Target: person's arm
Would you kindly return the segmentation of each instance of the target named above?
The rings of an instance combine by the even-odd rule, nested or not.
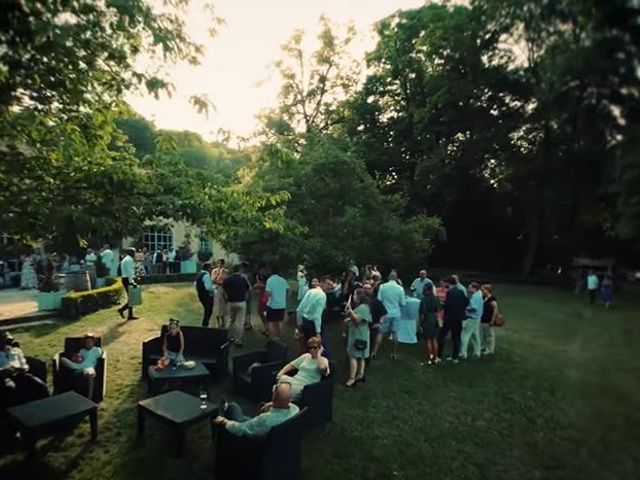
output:
[[[183,355],[184,347],[185,345],[184,336],[182,331],[179,332],[180,343],[180,347],[179,354],[182,355]]]
[[[318,368],[322,375],[325,376],[329,375],[330,373],[328,360],[324,357],[322,357],[323,349],[321,346],[319,353],[318,352],[319,357]]]
[[[362,323],[363,319],[358,315],[354,311],[349,303],[347,307],[346,313],[348,314],[350,320],[351,320],[357,324],[358,324]]]
[[[272,426],[269,424],[267,414],[262,414],[244,422],[237,422],[225,419],[224,425],[227,431],[234,435],[249,437],[262,437],[268,434]]]
[[[276,375],[276,379],[279,380],[281,376],[282,376],[294,370],[297,370],[306,357],[311,355],[307,353],[300,356],[290,362],[281,369]]]
[[[167,343],[167,338],[166,333],[163,339],[163,348],[162,346],[163,352],[163,356],[166,357],[168,356]]]
[[[495,325],[496,320],[498,313],[498,307],[497,300],[496,302],[495,300],[491,302],[491,304],[493,308],[493,312],[492,317],[490,323],[490,325]]]

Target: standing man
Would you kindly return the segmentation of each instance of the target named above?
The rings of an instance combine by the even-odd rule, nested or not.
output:
[[[388,312],[382,302],[376,298],[372,281],[366,281],[363,286],[364,293],[369,297],[369,304],[372,320],[370,327],[370,337],[369,344],[372,345],[380,343],[376,341],[379,334],[380,326]],[[371,359],[375,358],[374,357],[373,353],[370,358]]]
[[[135,320],[139,318],[133,315],[133,307],[129,305],[129,287],[136,288],[138,287],[135,281],[135,263],[134,261],[135,249],[131,248],[127,248],[125,251],[125,256],[120,263],[121,274],[121,278],[125,291],[127,294],[127,302],[118,309],[119,316],[124,319],[124,311],[128,309],[128,315],[127,320]]]
[[[427,277],[427,271],[422,269],[419,273],[419,277],[414,280],[411,285],[410,289],[415,297],[421,300],[424,298],[424,289],[428,286],[433,289],[435,295],[435,290],[433,282]]]
[[[168,261],[169,273],[177,273],[176,264],[176,258],[177,252],[175,248],[171,248],[168,253]]]
[[[211,275],[212,265],[208,262],[203,264],[201,270],[196,277],[195,285],[199,300],[204,309],[202,325],[204,327],[209,327],[210,323],[210,319],[213,311],[214,299],[214,287]]]
[[[266,283],[265,290],[268,296],[266,315],[270,330],[271,338],[278,339],[282,338],[284,320],[286,311],[286,302],[288,291],[288,283],[283,277],[279,275],[279,270],[277,266],[272,267],[272,273]]]
[[[482,293],[479,284],[473,281],[469,285],[469,305],[466,309],[466,318],[463,323],[461,337],[461,349],[460,358],[467,359],[467,352],[470,340],[473,341],[473,354],[475,358],[479,358],[481,353],[481,348],[480,325],[483,312],[484,304]]]
[[[86,265],[95,265],[96,261],[97,261],[97,257],[93,249],[89,248],[88,247],[84,260]]]
[[[597,297],[598,289],[600,283],[598,277],[595,273],[593,269],[590,269],[587,278],[587,289],[589,297],[589,303],[592,304],[594,303]]]
[[[383,304],[387,312],[387,314],[383,322],[381,323],[372,354],[372,358],[376,356],[384,335],[391,332],[392,340],[394,345],[391,359],[397,359],[397,328],[405,302],[405,291],[398,283],[397,274],[394,269],[389,275],[388,281],[380,286],[377,297]]]
[[[109,244],[105,244],[101,250],[100,255],[102,263],[108,270],[110,276],[115,277],[117,274],[117,268],[115,260],[113,251],[111,249]]]
[[[320,283],[312,282],[312,287],[306,292],[297,309],[298,314],[302,320],[298,328],[303,337],[303,343],[301,345],[303,351],[300,353],[306,353],[307,341],[314,336],[319,336],[323,342],[323,346],[326,358],[329,358],[328,350],[326,346],[326,341],[325,328],[322,321],[323,313],[326,307],[327,297],[326,293],[333,289],[333,284],[329,277],[323,277]]]
[[[219,259],[217,263],[217,267],[212,270],[212,279],[216,288],[215,290],[216,322],[218,327],[226,328],[227,303],[223,288],[223,284],[228,275],[228,271],[225,267],[225,259]]]
[[[252,291],[251,289],[247,292],[245,313],[244,322],[244,328],[246,332],[252,330],[252,326],[250,312]],[[243,261],[242,266],[242,270],[241,274],[252,288],[256,284],[255,275],[253,275],[248,263]]]
[[[246,278],[241,274],[241,265],[235,265],[233,269],[233,273],[223,281],[223,289],[228,305],[230,320],[229,328],[231,332],[231,339],[234,343],[236,347],[243,347],[242,337],[244,332],[244,322],[246,310],[246,299],[251,286]]]
[[[446,359],[451,360],[457,363],[460,350],[462,323],[466,317],[466,309],[469,304],[469,301],[465,293],[460,289],[455,287],[455,282],[452,278],[445,280],[445,287],[447,290],[446,298],[443,306],[444,312],[444,323],[438,336],[438,357],[442,359],[444,348],[444,342],[448,333],[451,332],[453,344],[453,350],[452,355]]]

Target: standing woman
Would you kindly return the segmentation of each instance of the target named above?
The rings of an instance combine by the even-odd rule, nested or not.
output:
[[[496,318],[499,312],[497,300],[493,295],[491,284],[484,284],[481,288],[484,300],[484,305],[481,320],[481,336],[482,354],[487,355],[491,355],[495,353],[495,324]]]
[[[420,319],[426,344],[427,364],[431,365],[435,363],[439,363],[437,338],[439,333],[438,314],[441,309],[439,298],[434,294],[432,285],[426,285],[423,291],[423,297],[420,302]]]
[[[37,277],[34,264],[33,255],[28,255],[23,258],[23,260],[20,277],[20,289],[34,289],[38,287]]]
[[[308,285],[308,281],[306,277],[306,270],[303,265],[299,265],[297,269],[297,285],[298,283],[297,299],[298,303],[303,299],[305,295],[309,288]]]
[[[256,276],[256,282],[254,286],[258,299],[257,306],[257,312],[263,327],[261,334],[265,336],[269,337],[269,331],[266,314],[268,298],[268,294],[265,288],[267,277],[265,270],[260,268]]]
[[[214,309],[217,325],[219,328],[226,328],[227,302],[223,287],[224,280],[228,277],[228,271],[225,267],[225,259],[219,259],[216,269],[215,267],[211,274],[215,288],[214,301]]]
[[[613,298],[613,283],[612,279],[610,275],[605,275],[605,276],[602,282],[601,289],[601,297],[603,302],[604,302],[607,309],[610,307],[611,302]]]
[[[369,339],[369,325],[372,320],[369,304],[370,300],[361,288],[354,292],[354,298],[356,305],[355,311],[351,305],[351,301],[347,301],[345,312],[348,315],[344,322],[348,325],[347,348],[347,352],[349,359],[349,377],[344,386],[351,388],[358,382],[365,382],[365,359],[369,357],[370,348]]]

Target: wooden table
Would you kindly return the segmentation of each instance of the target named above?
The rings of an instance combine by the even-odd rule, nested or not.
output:
[[[148,370],[148,395],[152,396],[158,393],[161,387],[168,389],[175,389],[184,382],[200,382],[200,386],[207,381],[210,376],[209,370],[200,362],[196,362],[196,367],[189,369],[182,367],[175,367],[177,368],[168,367],[164,369],[156,369],[155,366],[150,366]]]
[[[209,420],[218,413],[218,408],[206,401],[205,404],[206,408],[202,408],[202,403],[200,399],[180,391],[176,390],[140,401],[137,406],[137,432],[139,437],[143,437],[145,426],[145,419],[147,415],[157,419],[171,427],[175,432],[177,441],[176,454],[180,456],[184,448],[187,428],[202,421]],[[213,435],[213,425],[211,425]]]
[[[74,392],[67,392],[58,395],[30,402],[14,407],[8,408],[7,412],[11,420],[19,430],[29,456],[33,457],[36,452],[36,441],[40,438],[61,433],[75,427],[80,421],[88,416],[90,421],[92,440],[98,437],[97,404]]]

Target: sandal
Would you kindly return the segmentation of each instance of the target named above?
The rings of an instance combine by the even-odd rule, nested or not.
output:
[[[365,383],[366,381],[366,377],[367,376],[363,375],[359,377],[356,377],[355,379],[355,383]]]
[[[344,384],[345,387],[350,388],[354,387],[356,384],[356,379],[354,378],[349,378]]]

